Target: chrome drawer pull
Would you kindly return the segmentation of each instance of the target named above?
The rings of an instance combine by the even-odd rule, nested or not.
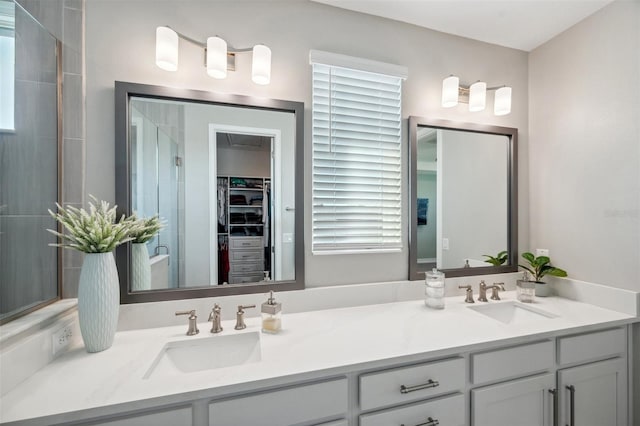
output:
[[[437,426],[439,425],[439,421],[436,419],[431,418],[433,417],[428,417],[427,421],[426,422],[415,425],[416,426]],[[403,424],[401,424],[401,426],[406,426]]]
[[[438,387],[440,382],[429,379],[427,383],[419,385],[413,386],[408,387],[404,385],[401,385],[400,390],[401,394],[406,394],[411,392],[420,390],[425,389]]]

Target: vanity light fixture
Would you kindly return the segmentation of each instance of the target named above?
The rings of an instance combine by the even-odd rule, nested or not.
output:
[[[240,53],[253,52],[252,71],[252,80],[257,84],[265,85],[270,83],[271,71],[271,51],[267,46],[260,44],[256,45],[252,48],[236,49],[229,47],[224,39],[216,36],[208,38],[206,44],[200,42],[176,31],[167,26],[161,26],[156,28],[156,65],[162,69],[169,71],[176,71],[178,67],[178,42],[180,38],[205,49],[205,64],[208,75],[214,78],[221,79],[226,78],[228,70],[235,71],[235,56]]]
[[[495,91],[494,108],[494,114],[498,116],[511,113],[511,100],[512,88],[507,86],[487,87],[486,83],[479,81],[469,86],[463,86],[459,84],[459,77],[451,75],[443,80],[442,91],[442,106],[446,108],[455,106],[460,102],[469,103],[469,111],[473,112],[485,110],[486,104],[486,91]]]

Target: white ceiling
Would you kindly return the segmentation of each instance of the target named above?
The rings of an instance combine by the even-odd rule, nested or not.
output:
[[[530,51],[544,43],[603,7],[613,0],[421,0],[312,0],[320,3],[400,21],[447,33],[521,50]]]

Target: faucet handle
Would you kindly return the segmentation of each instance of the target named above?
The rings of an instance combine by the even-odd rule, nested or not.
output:
[[[501,283],[495,283],[491,286],[492,292],[492,294],[490,298],[493,300],[501,300],[499,296],[499,291],[505,291],[504,283],[500,282]]]
[[[254,308],[257,306],[254,304],[252,305],[238,305],[238,314],[243,314],[245,309]]]
[[[191,310],[179,311],[174,312],[176,316],[183,315],[189,315],[189,320],[195,319],[197,318],[195,309]]]
[[[197,321],[196,310],[194,309],[192,310],[180,311],[176,311],[175,314],[176,316],[183,315],[189,315],[188,319],[189,321],[188,330],[186,334],[190,336],[195,335],[199,333],[199,331],[197,327]]]
[[[245,328],[246,328],[246,324],[244,322],[244,310],[247,309],[251,308],[255,308],[257,306],[254,304],[252,305],[238,305],[238,310],[236,314],[236,324],[234,328],[237,330],[241,330]]]
[[[466,294],[465,303],[475,303],[474,299],[473,298],[473,290],[471,285],[460,285],[457,287],[461,289],[464,288],[466,289]]]

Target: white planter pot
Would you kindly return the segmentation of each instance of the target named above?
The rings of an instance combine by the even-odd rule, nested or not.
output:
[[[98,352],[108,349],[112,345],[118,321],[120,297],[118,274],[113,253],[86,253],[81,271],[78,292],[78,311],[80,328],[87,352]]]
[[[538,297],[544,297],[551,296],[552,294],[551,287],[547,284],[543,282],[536,282],[535,285],[535,295]]]
[[[136,291],[151,290],[151,270],[149,257],[146,243],[131,243],[131,291]]]

